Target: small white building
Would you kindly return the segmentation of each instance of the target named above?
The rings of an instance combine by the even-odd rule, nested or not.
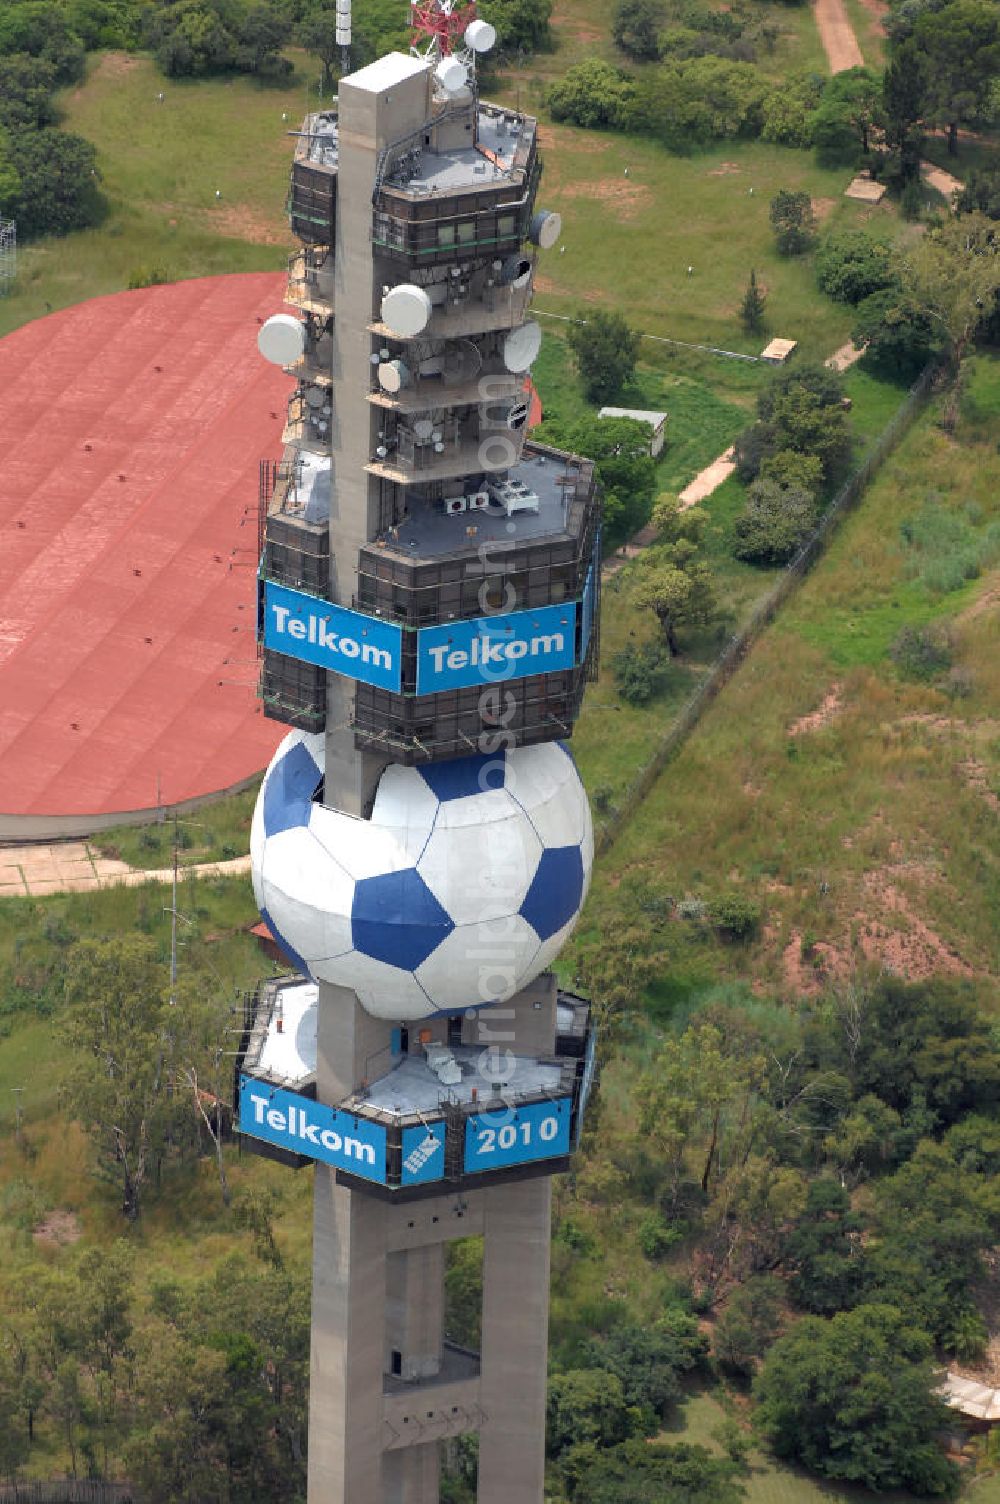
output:
[[[665,442],[665,427],[668,416],[667,412],[627,409],[609,406],[600,408],[599,418],[621,418],[630,419],[647,424],[652,429],[649,453],[655,458],[661,453]]]

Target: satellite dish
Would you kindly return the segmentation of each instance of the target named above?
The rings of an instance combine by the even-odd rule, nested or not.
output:
[[[498,280],[503,285],[518,288],[524,287],[530,279],[532,268],[532,262],[527,258],[517,253],[504,260],[501,266]]]
[[[468,71],[466,67],[456,56],[446,56],[439,61],[434,70],[435,79],[448,94],[455,94],[459,92],[465,87],[468,76]]]
[[[278,314],[267,319],[259,330],[257,342],[260,354],[268,361],[278,366],[292,365],[301,358],[305,349],[306,333],[304,324],[292,315]]]
[[[394,360],[380,365],[378,369],[378,378],[379,384],[383,391],[393,394],[397,393],[410,384],[410,370],[402,360]]]
[[[557,243],[561,234],[561,216],[557,213],[540,209],[532,218],[529,225],[528,237],[532,243],[543,249],[550,249]]]
[[[464,33],[464,40],[467,46],[474,52],[478,54],[486,53],[493,48],[496,42],[496,30],[488,21],[477,19],[469,24]]]
[[[432,420],[425,418],[416,419],[413,425],[414,432],[417,438],[424,440],[430,439],[434,431],[434,425]]]
[[[314,386],[309,386],[305,392],[305,400],[308,406],[314,409],[318,409],[323,407],[325,398],[322,390],[318,387]]]
[[[530,321],[510,332],[504,340],[503,351],[504,364],[509,372],[518,373],[527,371],[537,357],[541,347],[542,331],[538,322]]]
[[[432,314],[432,304],[425,290],[413,284],[404,283],[392,288],[383,298],[381,304],[382,321],[397,337],[408,338],[420,333],[426,328]]]

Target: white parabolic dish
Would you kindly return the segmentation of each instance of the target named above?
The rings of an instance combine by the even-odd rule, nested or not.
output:
[[[434,75],[439,84],[449,93],[456,93],[465,87],[468,77],[468,72],[464,64],[457,58],[453,56],[448,56],[441,59],[435,68]]]
[[[477,19],[469,24],[464,33],[464,40],[466,44],[473,52],[481,54],[487,52],[492,49],[496,42],[496,30],[488,21]]]
[[[379,365],[377,374],[380,386],[385,391],[391,393],[397,393],[408,384],[410,377],[409,371],[405,363],[400,360],[393,360]]]
[[[529,321],[507,335],[504,342],[503,351],[504,364],[509,372],[518,373],[528,371],[540,352],[542,334],[540,326],[536,321]]]
[[[299,319],[287,314],[277,314],[267,319],[258,332],[258,348],[261,355],[274,365],[283,366],[293,364],[302,357],[305,347],[305,327]]]
[[[425,290],[419,286],[403,283],[393,288],[382,298],[381,309],[382,322],[398,337],[412,337],[425,329],[431,317],[432,304]]]

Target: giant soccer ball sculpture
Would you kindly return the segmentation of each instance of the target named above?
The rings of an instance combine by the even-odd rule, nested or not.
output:
[[[568,750],[557,742],[419,767],[388,766],[380,778],[370,819],[361,819],[323,806],[316,797],[324,776],[324,737],[297,731],[283,739],[265,775],[251,829],[251,855],[255,894],[262,914],[286,954],[312,979],[351,988],[371,1015],[405,1022],[510,998],[550,965],[564,944],[586,897],[594,853],[588,801]]]

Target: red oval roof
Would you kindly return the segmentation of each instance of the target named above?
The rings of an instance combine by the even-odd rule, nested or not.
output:
[[[256,699],[255,607],[258,461],[279,455],[289,378],[256,354],[257,324],[281,307],[285,278],[272,273],[200,279],[99,298],[34,322],[0,340],[0,836],[40,833],[46,819],[108,823],[108,817],[197,799],[243,783],[266,764],[283,730],[263,717]]]

